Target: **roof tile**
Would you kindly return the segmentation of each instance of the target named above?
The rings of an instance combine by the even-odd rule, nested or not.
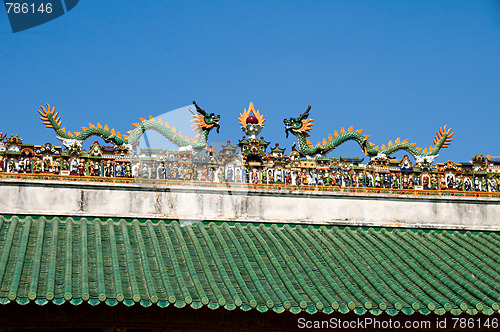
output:
[[[93,219],[76,218],[0,216],[0,303],[5,304],[14,301],[20,304],[35,303],[42,305],[50,301],[56,304],[68,302],[77,305],[86,301],[92,305],[103,303],[113,306],[121,302],[128,306],[138,303],[145,307],[155,304],[164,308],[172,304],[180,308],[185,306],[250,310],[298,313],[302,311],[313,313],[321,311],[327,314],[352,311],[360,315],[369,312],[377,315],[384,311],[390,315],[434,312],[438,314],[462,312],[492,314],[500,311],[500,236],[495,232],[464,232],[336,227],[325,227],[228,223],[197,223],[181,226],[177,221]]]

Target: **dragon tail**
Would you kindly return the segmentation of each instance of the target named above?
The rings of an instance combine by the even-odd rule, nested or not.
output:
[[[429,153],[430,155],[434,155],[438,153],[441,148],[447,148],[453,139],[454,132],[451,132],[451,128],[447,128],[446,124],[444,127],[440,127],[438,131],[437,130],[436,135],[434,139],[434,147],[430,146],[429,149]]]
[[[65,138],[70,138],[65,128],[61,128],[62,124],[61,118],[58,112],[55,112],[55,107],[51,107],[48,103],[47,108],[43,106],[39,106],[42,108],[37,112],[40,114],[40,118],[46,126],[47,128],[51,128],[55,130],[58,135]]]
[[[59,130],[62,123],[61,119],[58,116],[58,112],[55,112],[55,107],[51,107],[48,103],[46,108],[43,106],[40,108],[44,111],[38,110],[39,115],[40,113],[40,118],[46,126],[48,128],[52,128],[57,131],[58,130]]]
[[[129,136],[116,132],[114,128],[110,131],[107,125],[102,126],[99,122],[96,126],[89,122],[88,127],[81,127],[82,132],[74,132],[66,131],[65,127],[61,128],[62,122],[58,112],[55,112],[55,107],[51,107],[48,103],[47,107],[41,106],[41,110],[38,110],[41,119],[47,128],[53,128],[60,139],[76,139],[80,141],[83,141],[94,135],[99,136],[106,140],[117,141],[117,137],[120,141],[114,143],[120,144]]]
[[[451,128],[447,129],[445,125],[444,127],[439,128],[434,139],[434,146],[430,146],[424,149],[417,147],[415,143],[409,143],[409,140],[400,141],[399,137],[394,143],[390,140],[386,147],[384,143],[380,148],[380,151],[378,145],[372,149],[387,155],[390,155],[395,152],[400,150],[404,150],[410,153],[415,157],[420,156],[436,156],[441,148],[447,148],[453,139],[454,132],[451,132]]]

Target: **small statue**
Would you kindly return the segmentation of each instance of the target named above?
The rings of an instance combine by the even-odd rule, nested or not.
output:
[[[38,158],[36,158],[35,161],[35,173],[41,173],[42,171],[42,163],[40,159]]]
[[[365,187],[365,173],[363,172],[364,173],[360,173],[360,175],[358,177],[358,186],[361,187]]]
[[[496,192],[497,190],[496,186],[496,182],[495,182],[494,178],[490,178],[489,180],[488,178],[488,184],[490,193],[491,192]]]
[[[46,172],[50,172],[51,161],[50,160],[48,156],[46,156],[43,160],[43,171]]]
[[[65,159],[63,159],[61,163],[61,170],[65,171],[69,170],[69,165],[67,160]]]
[[[441,190],[445,190],[447,186],[446,181],[443,174],[442,173],[439,177],[439,189]]]
[[[454,189],[455,185],[455,182],[453,178],[453,175],[449,174],[448,175],[446,179],[446,185],[448,189]]]
[[[474,177],[474,189],[475,191],[479,191],[481,190],[480,186],[480,182],[478,178],[479,177]]]
[[[431,180],[431,188],[432,190],[436,190],[437,188],[438,182],[436,178],[436,176],[437,175],[433,174]]]
[[[285,175],[285,185],[291,185],[292,183],[292,176],[290,172],[287,172]]]
[[[8,164],[8,171],[9,173],[13,173],[17,171],[15,162],[13,158],[11,158]]]
[[[24,162],[25,168],[25,172],[27,173],[31,173],[32,171],[32,163],[30,159],[29,158],[25,158]]]
[[[60,172],[61,165],[59,161],[57,160],[54,161],[53,173],[55,174],[59,174]]]
[[[324,176],[324,172],[322,171],[321,170],[317,177],[317,181],[319,186],[324,186],[324,182],[323,180]]]
[[[156,175],[157,171],[156,165],[154,162],[153,164],[149,171],[149,178],[156,179],[157,173]]]
[[[369,187],[373,187],[373,175],[371,173],[367,173],[366,180],[366,186]]]
[[[149,176],[149,169],[147,165],[145,163],[142,167],[141,172],[142,178],[148,178]]]
[[[78,161],[75,157],[71,162],[71,172],[77,174],[78,172],[78,166],[79,162]]]
[[[408,182],[408,188],[410,189],[414,189],[414,178],[413,174],[410,174]]]
[[[376,173],[375,178],[375,187],[380,188],[381,186],[381,181],[379,173]]]
[[[387,188],[391,188],[391,180],[389,174],[386,174],[384,177],[384,187]]]
[[[259,180],[258,175],[255,169],[253,169],[250,177],[251,181],[251,183],[256,184],[257,184]]]
[[[470,177],[466,177],[464,180],[464,186],[466,191],[472,191],[472,181],[468,178]]]
[[[199,179],[199,174],[198,170],[195,165],[193,165],[192,170],[192,177],[193,181],[198,181]]]
[[[406,173],[403,177],[403,189],[408,189],[409,187],[408,175],[407,177]]]
[[[126,177],[131,178],[132,176],[132,171],[130,163],[127,163],[125,169],[125,173]]]
[[[487,188],[487,182],[485,177],[482,177],[481,180],[481,191],[488,191]]]
[[[423,174],[425,175],[422,175],[422,182],[424,189],[429,189],[430,187],[430,179],[428,175],[427,174]]]
[[[208,173],[207,166],[204,166],[201,172],[201,176],[200,180],[203,181],[207,181],[208,178],[207,177]]]
[[[85,161],[82,159],[81,159],[78,164],[77,167],[78,171],[78,175],[80,176],[84,176],[85,174]]]
[[[459,176],[457,179],[456,184],[456,189],[462,191],[463,189],[463,176]]]
[[[233,182],[233,171],[232,167],[229,167],[227,170],[226,178],[226,182]]]
[[[420,177],[417,175],[416,175],[413,177],[414,181],[414,185],[416,186],[420,186]]]

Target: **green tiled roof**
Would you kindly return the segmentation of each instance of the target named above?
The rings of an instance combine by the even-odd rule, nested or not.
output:
[[[14,301],[22,305],[32,301],[42,305],[51,301],[58,305],[67,302],[77,305],[85,301],[93,305],[104,302],[112,307],[122,301],[127,307],[134,304],[199,308],[205,306],[214,309],[218,308],[283,312],[346,312],[381,314],[414,313],[459,314],[465,311],[470,314],[481,312],[488,315],[500,311],[500,234],[493,232],[463,232],[392,229],[323,227],[227,223],[181,223],[176,222],[102,219],[28,217],[0,217],[0,303],[5,304]]]

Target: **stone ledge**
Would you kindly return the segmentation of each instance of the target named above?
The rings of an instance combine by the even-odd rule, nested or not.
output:
[[[76,216],[82,217],[168,219],[194,221],[225,221],[331,225],[383,227],[429,228],[468,230],[500,230],[500,199],[475,197],[433,197],[413,195],[398,195],[334,192],[267,190],[232,188],[211,188],[179,186],[142,186],[134,184],[79,183],[56,181],[24,181],[4,179],[0,181],[0,214]]]

